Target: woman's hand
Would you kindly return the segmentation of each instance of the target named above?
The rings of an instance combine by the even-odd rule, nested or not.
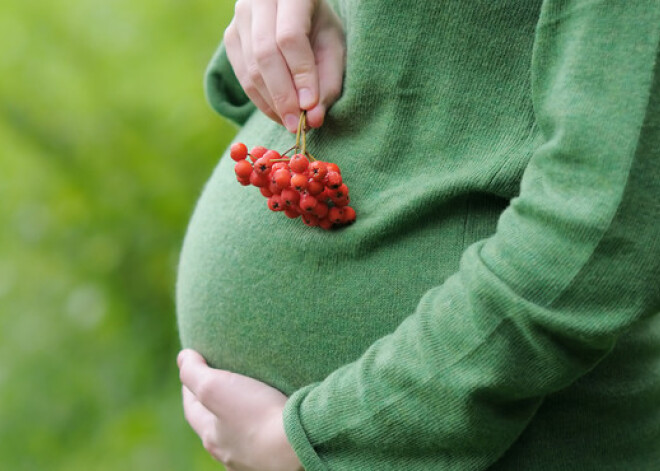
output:
[[[295,453],[289,444],[284,431],[282,413],[287,398],[278,390],[251,378],[226,371],[210,368],[201,355],[192,350],[182,350],[177,359],[182,383],[184,413],[187,421],[202,440],[204,446],[215,459],[223,463],[229,471],[297,471],[303,469]]]
[[[248,96],[261,111],[277,122],[283,123],[289,131],[296,132],[301,108],[307,111],[307,124],[313,127],[321,127],[327,108],[340,96],[343,77],[345,48],[343,28],[337,16],[324,0],[237,0],[235,8],[235,15],[224,35],[224,43],[228,58],[241,85]]]

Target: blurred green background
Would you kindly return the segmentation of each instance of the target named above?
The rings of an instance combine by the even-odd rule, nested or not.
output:
[[[0,468],[4,470],[201,470],[221,469],[206,453],[182,417],[175,357],[179,348],[173,298],[178,251],[197,195],[235,130],[207,107],[202,90],[202,73],[234,9],[230,0],[68,0],[60,2],[8,0],[0,2],[0,304]]]

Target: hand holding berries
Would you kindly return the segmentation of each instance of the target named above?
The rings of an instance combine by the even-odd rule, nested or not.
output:
[[[244,143],[235,143],[230,147],[230,157],[236,161],[235,171],[238,182],[244,186],[251,185],[259,187],[263,196],[268,200],[267,205],[270,210],[277,212],[284,212],[287,217],[294,219],[300,217],[305,224],[312,227],[317,226],[327,230],[353,223],[356,218],[355,210],[349,206],[349,190],[342,177],[340,169],[336,164],[324,162],[316,159],[306,151],[305,120],[304,111],[300,118],[296,143],[293,148],[281,155],[277,152],[260,146],[254,147],[249,153]],[[298,151],[291,157],[286,157],[286,153],[293,150]]]

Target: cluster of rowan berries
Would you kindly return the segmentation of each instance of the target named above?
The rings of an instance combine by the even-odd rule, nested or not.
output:
[[[349,189],[343,181],[339,167],[335,164],[317,160],[307,153],[297,153],[290,157],[257,145],[249,151],[244,143],[234,143],[230,149],[230,156],[236,162],[235,171],[238,182],[245,186],[252,185],[259,188],[262,195],[268,199],[267,206],[273,211],[283,212],[287,217],[294,219],[300,217],[305,224],[312,227],[317,226],[326,230],[355,222],[356,212],[349,204]]]

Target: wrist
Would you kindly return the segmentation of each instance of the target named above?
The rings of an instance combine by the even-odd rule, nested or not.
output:
[[[283,407],[277,409],[271,416],[268,435],[272,438],[271,446],[273,451],[273,456],[279,457],[278,462],[277,471],[304,471],[304,468],[288,439],[284,428],[283,415]]]

